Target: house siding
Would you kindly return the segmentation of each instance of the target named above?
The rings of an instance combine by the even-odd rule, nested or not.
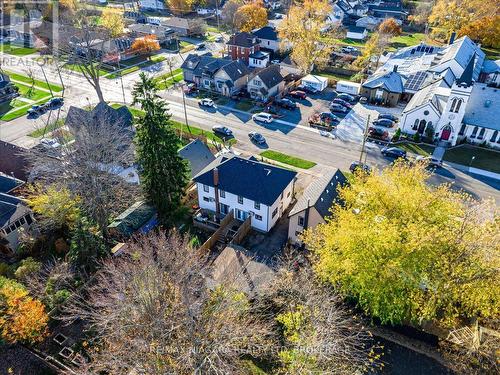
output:
[[[293,215],[289,219],[289,226],[288,237],[291,242],[297,244],[301,244],[298,238],[297,233],[301,233],[304,231],[304,227],[299,224],[299,217],[305,218],[307,212],[304,210]],[[309,217],[307,223],[308,228],[314,228],[320,224],[325,223],[325,219],[319,214],[315,207],[310,207],[309,212]]]

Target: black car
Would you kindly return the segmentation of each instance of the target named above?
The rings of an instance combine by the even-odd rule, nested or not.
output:
[[[406,158],[407,153],[406,152],[406,151],[400,148],[396,147],[391,147],[385,146],[381,151],[384,156],[386,156],[394,158]]]
[[[353,161],[355,162],[352,162],[349,168],[349,170],[353,173],[359,170],[364,172],[366,173],[370,173],[371,171],[371,167],[364,163],[357,161]]]
[[[388,128],[390,128],[394,127],[395,124],[396,123],[391,120],[383,118],[381,119],[376,120],[371,123],[375,126],[380,126]]]
[[[58,98],[53,98],[49,100],[50,101],[46,103],[46,106],[51,109],[53,109],[61,107],[64,103],[64,102],[63,98],[56,97]]]
[[[255,132],[250,132],[248,135],[251,141],[261,145],[266,143],[264,136],[259,133]]]
[[[348,102],[344,100],[339,98],[334,98],[331,103],[334,103],[339,104],[350,109],[351,107],[352,109],[352,105]]]
[[[212,131],[219,134],[227,137],[231,137],[233,135],[232,131],[228,128],[224,126],[217,125],[212,127]]]
[[[274,102],[274,104],[280,107],[287,109],[296,109],[297,107],[296,103],[289,99],[284,98],[282,99],[276,99]]]
[[[319,92],[320,91],[315,88],[307,85],[299,85],[297,88],[297,90],[303,91],[309,94],[315,94]]]
[[[381,113],[378,117],[379,121],[381,119],[386,119],[390,120],[394,122],[396,122],[398,121],[398,117],[394,115],[390,114],[386,114]]]
[[[339,93],[336,98],[341,99],[346,102],[351,103],[355,102],[355,97],[349,94],[345,93]]]
[[[200,50],[205,49],[206,45],[205,47],[205,43],[198,43],[200,44],[196,45],[196,50]]]

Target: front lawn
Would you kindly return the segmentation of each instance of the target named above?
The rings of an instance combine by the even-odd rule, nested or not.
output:
[[[189,130],[186,124],[174,120],[170,120],[173,128],[186,134],[188,133],[194,136],[205,136],[209,140],[214,141],[218,143],[225,143],[229,145],[233,145],[237,142],[235,138],[231,138],[225,141],[219,136],[210,131],[209,131],[189,125]]]
[[[172,71],[172,75],[169,73],[161,75],[155,78],[154,80],[158,89],[162,90],[166,89],[183,80],[182,69],[178,68]]]
[[[146,60],[142,62],[137,65],[134,65],[116,72],[106,75],[105,78],[110,79],[118,78],[118,77],[126,75],[147,67],[161,62],[165,60],[165,56],[153,56],[150,60]]]
[[[496,173],[500,173],[500,152],[488,149],[470,145],[463,145],[447,149],[443,158],[446,162],[447,161],[463,165],[486,170]],[[475,160],[472,160],[473,156]]]
[[[337,81],[354,81],[355,74],[351,75],[344,75],[327,72],[313,72],[313,74],[314,74],[331,79]]]
[[[275,151],[267,150],[260,153],[260,155],[266,158],[299,168],[304,169],[309,169],[317,165],[314,162],[302,159],[285,154]]]
[[[5,71],[5,72],[12,80],[21,82],[25,83],[29,86],[31,86],[31,79],[27,76],[16,73],[9,71]],[[60,92],[62,91],[62,87],[58,85],[52,83],[48,84],[44,81],[38,80],[36,79],[34,80],[35,86],[49,90],[49,85],[53,92]]]
[[[407,151],[407,152],[423,156],[428,156],[433,154],[435,147],[431,145],[422,143],[419,143],[403,142],[401,143],[396,143],[395,146],[396,146]]]
[[[422,33],[412,33],[410,34],[401,34],[403,35],[393,37],[391,40],[390,46],[394,48],[400,48],[417,45],[422,42],[430,43],[426,34]]]
[[[13,45],[9,43],[0,43],[0,50],[1,52],[16,56],[24,56],[32,54],[36,52],[37,52],[35,48],[24,47]]]
[[[64,65],[63,68],[82,74],[79,64],[72,64],[68,63]],[[105,75],[110,73],[110,71],[105,69],[106,68],[101,67],[99,70],[99,76],[105,76]]]
[[[53,122],[44,127],[39,128],[29,134],[30,137],[37,138],[41,137],[58,129],[64,126],[65,120],[66,119],[60,119],[58,120]]]

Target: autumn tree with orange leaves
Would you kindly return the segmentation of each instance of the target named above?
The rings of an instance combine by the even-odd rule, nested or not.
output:
[[[147,55],[149,60],[152,53],[160,49],[160,45],[155,35],[147,35],[147,36],[140,38],[135,39],[131,46],[131,51],[137,54]]]
[[[48,316],[43,305],[40,301],[30,297],[25,287],[21,284],[7,278],[0,276],[0,334],[2,339],[8,342],[14,343],[18,342],[27,343],[34,343],[40,341],[45,335],[47,328]]]
[[[258,0],[241,6],[236,12],[234,17],[234,21],[236,28],[243,32],[249,32],[257,28],[260,28],[266,26],[268,22],[267,15],[267,11],[262,1]]]
[[[393,18],[387,18],[379,25],[378,30],[381,33],[386,35],[397,36],[401,34],[402,33],[402,29],[400,24]]]

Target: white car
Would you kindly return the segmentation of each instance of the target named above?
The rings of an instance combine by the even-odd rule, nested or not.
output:
[[[415,161],[420,162],[426,163],[431,167],[442,167],[443,164],[441,160],[431,157],[432,156],[427,157],[420,155],[415,158]]]
[[[40,140],[40,143],[45,147],[50,149],[50,148],[54,149],[59,147],[61,146],[59,142],[58,143],[55,139],[49,138],[44,138]]]
[[[198,103],[200,106],[211,107],[215,107],[215,104],[212,99],[208,98],[203,98],[205,99],[201,99]]]
[[[251,116],[254,121],[258,121],[267,123],[271,123],[273,120],[273,118],[271,114],[263,112],[260,113],[258,113]]]

